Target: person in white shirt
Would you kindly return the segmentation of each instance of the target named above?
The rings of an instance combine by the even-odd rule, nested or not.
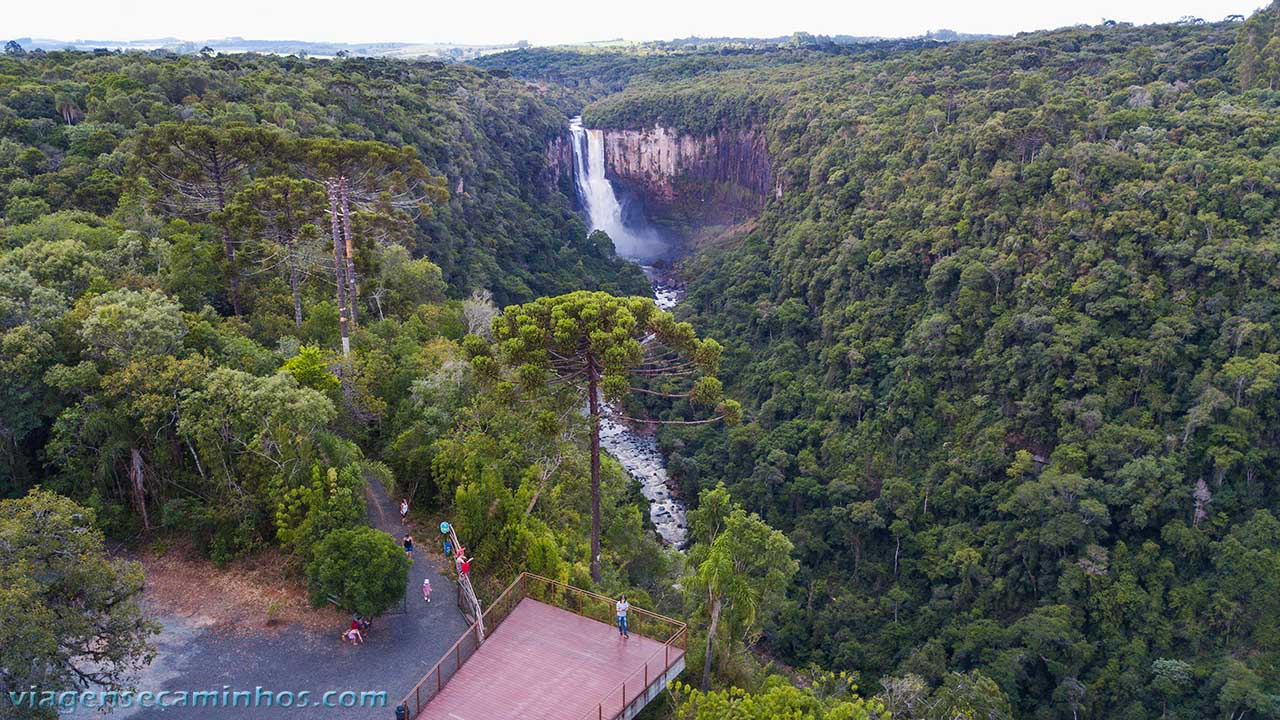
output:
[[[616,620],[620,635],[624,638],[629,638],[627,615],[630,606],[624,594],[616,603]]]

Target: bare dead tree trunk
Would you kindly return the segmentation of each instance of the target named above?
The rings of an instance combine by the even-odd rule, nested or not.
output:
[[[299,237],[299,232],[294,226],[292,219],[286,214],[281,226],[277,231],[277,243],[285,249],[287,266],[289,271],[289,282],[293,304],[295,324],[300,329],[303,323],[302,305],[300,291],[300,270],[297,249]]]
[[[601,520],[600,505],[600,413],[597,384],[598,378],[598,369],[593,358],[589,358],[587,364],[589,411],[591,427],[590,457],[591,463],[591,499],[592,513],[590,573],[593,581],[597,583],[601,582],[600,561],[601,550],[600,545]]]
[[[702,684],[702,692],[708,692],[712,665],[712,648],[722,608],[719,597],[709,591],[710,598],[711,620],[706,643]]]
[[[525,515],[530,516],[541,494],[550,478],[560,466],[562,462],[562,457],[558,455],[554,459],[550,459],[543,465],[537,489],[536,489],[527,505]]]
[[[129,474],[134,501],[142,517],[144,530],[150,531],[150,527],[146,504],[144,481],[144,472],[142,454],[138,448],[130,448],[131,458]]]
[[[347,188],[347,178],[339,177],[338,182],[343,232],[345,238],[346,260],[346,277],[348,301],[348,307],[350,315],[350,321],[353,326],[357,324],[358,291],[356,269],[354,263],[354,238],[350,218],[350,209]]]
[[[346,268],[338,205],[338,189],[335,181],[331,180],[325,183],[330,206],[331,228],[335,266],[336,296],[342,347],[344,358],[349,357],[350,349],[349,329],[346,302]]]
[[[303,319],[302,304],[300,292],[300,283],[299,272],[296,259],[291,257],[289,270],[290,274],[289,279],[292,294],[294,309],[294,317],[296,326],[301,328],[303,324]],[[290,253],[294,252],[290,247]]]
[[[241,315],[240,279],[235,246],[230,231],[223,222],[220,222],[225,255],[228,263],[227,268],[230,297],[234,316]],[[220,212],[226,209],[224,174],[220,167],[214,167],[214,177],[217,207]]]
[[[242,314],[240,295],[240,279],[237,266],[235,249],[229,230],[224,227],[222,231],[224,250],[228,259],[228,277],[233,314],[237,316]]]

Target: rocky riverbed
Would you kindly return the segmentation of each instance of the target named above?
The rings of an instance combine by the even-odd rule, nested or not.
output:
[[[601,445],[628,473],[640,483],[642,493],[650,503],[652,521],[663,540],[674,547],[683,548],[687,540],[688,529],[684,503],[671,494],[665,460],[658,448],[655,437],[648,435],[641,435],[612,417],[608,410],[601,420]]]
[[[687,542],[688,528],[684,502],[672,494],[665,458],[661,453],[654,436],[637,432],[616,418],[612,409],[607,407],[601,422],[601,446],[634,478],[640,483],[642,493],[650,503],[652,520],[663,541],[682,550]],[[661,309],[671,309],[683,298],[683,289],[671,282],[662,270],[646,265],[645,270],[652,283],[656,302]]]

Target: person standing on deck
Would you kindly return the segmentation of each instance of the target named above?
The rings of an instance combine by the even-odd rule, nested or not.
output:
[[[620,635],[624,638],[629,639],[627,612],[630,606],[624,594],[616,603],[616,620]]]

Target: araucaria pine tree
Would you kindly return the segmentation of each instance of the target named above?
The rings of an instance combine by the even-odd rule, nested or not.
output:
[[[677,420],[624,419],[645,423],[700,424],[721,421],[737,423],[742,410],[736,401],[724,399],[717,374],[722,348],[714,339],[700,339],[691,325],[658,308],[652,299],[641,297],[619,298],[603,292],[580,291],[509,307],[492,324],[499,359],[515,370],[519,383],[531,387],[568,384],[585,396],[590,422],[591,488],[592,519],[590,568],[593,581],[600,581],[600,427],[602,401],[620,406],[634,393],[686,401],[709,412],[705,417]],[[473,361],[481,375],[495,376],[498,368],[495,358],[481,353]]]

